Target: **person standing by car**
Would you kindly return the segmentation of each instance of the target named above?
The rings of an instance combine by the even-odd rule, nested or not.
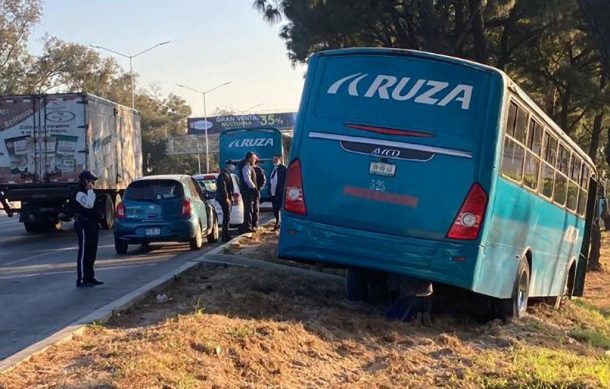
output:
[[[274,230],[278,230],[280,226],[280,210],[283,202],[285,181],[287,169],[283,164],[280,155],[275,155],[273,159],[274,168],[270,176],[270,191],[271,199],[275,220]]]
[[[222,230],[222,241],[227,242],[232,239],[229,233],[229,228],[234,189],[231,173],[234,169],[234,164],[230,161],[226,161],[224,167],[219,174],[216,181],[216,188],[217,186],[215,197],[216,201],[220,204],[223,213]]]
[[[258,223],[260,210],[260,206],[261,192],[266,185],[266,178],[264,170],[258,165],[259,161],[258,157],[256,157],[253,167],[255,172],[256,180],[256,194],[254,202],[252,224],[255,231],[258,227]]]
[[[240,167],[241,182],[240,187],[244,203],[244,221],[240,229],[240,233],[253,232],[253,209],[257,191],[256,182],[256,175],[253,166],[256,157],[253,152],[247,152],[244,161],[242,162],[243,166]]]
[[[94,278],[94,264],[96,259],[98,240],[98,234],[99,228],[96,209],[95,210],[96,195],[93,189],[94,183],[98,178],[90,172],[85,170],[79,176],[79,187],[75,197],[75,210],[76,218],[74,226],[78,237],[77,276],[76,287],[93,287],[93,286],[104,284]]]

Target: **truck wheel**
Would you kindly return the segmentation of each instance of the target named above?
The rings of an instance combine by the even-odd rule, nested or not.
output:
[[[502,319],[506,321],[514,319],[521,319],[526,315],[529,296],[530,280],[530,268],[527,261],[524,257],[520,263],[513,287],[512,297],[506,300],[502,299],[496,300],[496,311],[498,316]]]
[[[43,227],[41,223],[25,221],[24,223],[24,227],[27,233],[39,233],[43,231]]]
[[[346,295],[348,300],[353,301],[368,301],[368,294],[367,275],[365,271],[361,269],[355,268],[348,268],[346,272]]]
[[[114,242],[115,246],[116,253],[120,255],[123,255],[127,254],[128,248],[128,242],[118,239],[115,238]]]
[[[115,219],[114,206],[113,201],[110,195],[105,194],[103,202],[103,218],[100,224],[104,230],[109,230],[113,228]]]

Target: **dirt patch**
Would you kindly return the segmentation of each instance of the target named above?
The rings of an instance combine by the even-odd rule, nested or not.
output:
[[[12,388],[91,387],[123,388],[350,387],[362,388],[407,387],[416,388],[447,387],[607,387],[610,383],[610,359],[603,345],[604,334],[610,335],[610,319],[603,314],[608,296],[596,288],[608,288],[608,272],[588,276],[587,298],[569,303],[561,313],[541,304],[533,307],[530,316],[519,323],[505,324],[495,321],[480,325],[466,315],[438,315],[433,318],[433,328],[428,328],[385,320],[379,307],[346,301],[342,279],[315,272],[272,271],[207,264],[200,269],[181,278],[165,290],[154,293],[133,309],[116,315],[105,325],[91,325],[84,334],[67,343],[54,347],[0,377],[0,387]],[[275,255],[275,232],[266,230],[255,235],[253,240],[242,239],[232,253],[281,262]],[[608,252],[604,249],[603,266],[609,269]],[[157,294],[166,294],[169,300],[158,304]]]

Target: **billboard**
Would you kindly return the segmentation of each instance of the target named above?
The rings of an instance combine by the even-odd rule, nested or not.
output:
[[[214,117],[208,117],[206,122],[205,118],[187,118],[188,135],[204,135],[207,128],[209,134],[218,134],[226,129],[245,127],[275,127],[281,130],[288,129],[293,129],[296,121],[296,112],[290,112],[286,113],[256,114],[218,116]]]

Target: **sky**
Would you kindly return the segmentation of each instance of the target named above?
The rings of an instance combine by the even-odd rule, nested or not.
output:
[[[247,113],[297,111],[306,68],[300,65],[294,68],[288,58],[284,41],[278,36],[281,25],[270,25],[263,20],[261,14],[252,7],[253,0],[54,0],[43,0],[43,13],[40,23],[34,27],[29,42],[30,51],[35,55],[40,53],[42,45],[41,38],[46,34],[71,42],[101,46],[130,56],[162,42],[170,42],[133,59],[134,72],[138,75],[139,88],[160,87],[164,94],[173,93],[184,98],[193,110],[193,116],[203,116],[203,95],[175,86],[181,84],[199,90],[208,90],[226,82],[232,82],[208,94],[206,98],[208,116],[212,116],[216,109],[226,107],[240,111],[259,105]],[[103,56],[113,56],[125,71],[129,71],[129,60],[105,51],[99,51]]]

